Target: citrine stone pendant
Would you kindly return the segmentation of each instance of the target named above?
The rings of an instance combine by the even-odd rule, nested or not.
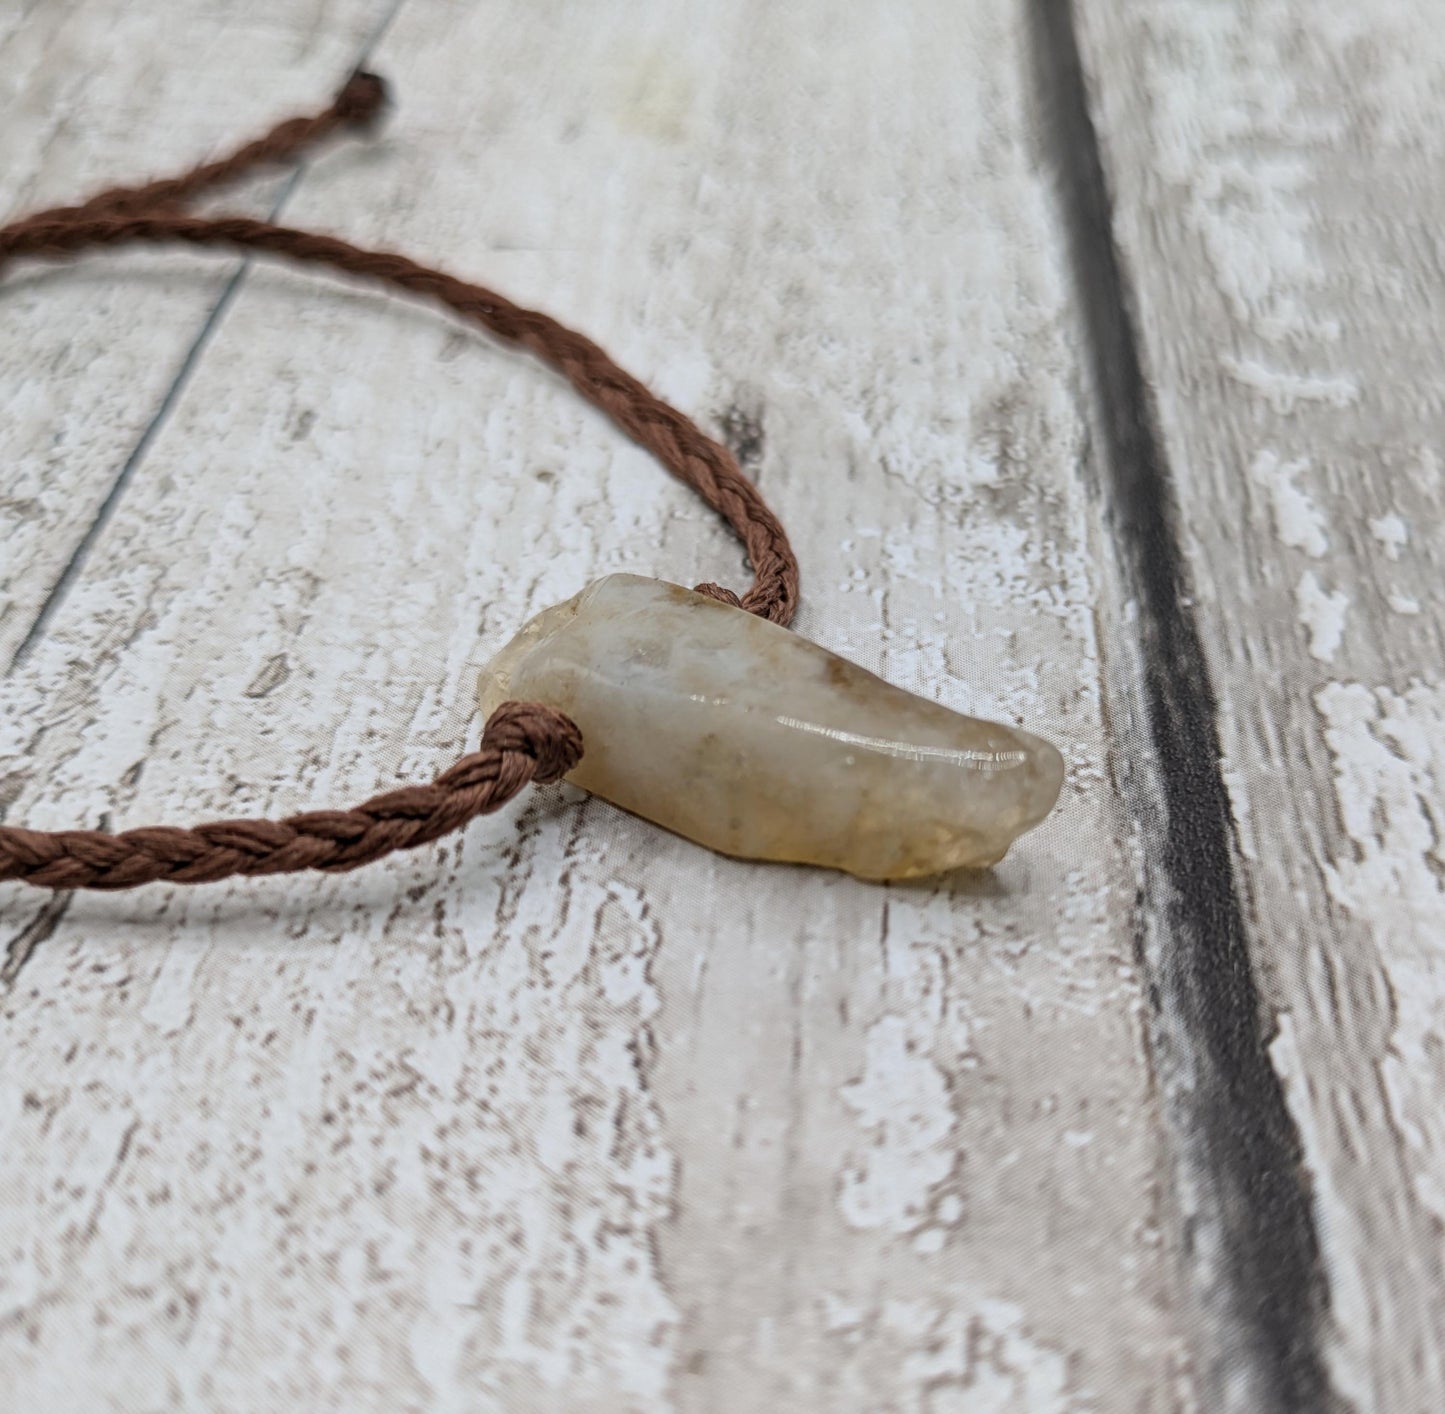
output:
[[[615,573],[531,619],[481,676],[480,700],[485,715],[505,700],[541,701],[568,714],[582,730],[586,752],[566,779],[635,814],[721,853],[748,859],[790,861],[835,868],[868,880],[904,879],[997,863],[1017,837],[1043,820],[1057,800],[1063,777],[1063,760],[1052,744],[1017,728],[962,715],[895,686],[787,629],[672,583]]]

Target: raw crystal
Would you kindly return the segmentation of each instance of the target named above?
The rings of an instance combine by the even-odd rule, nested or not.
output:
[[[541,701],[568,713],[584,733],[585,754],[568,779],[624,808],[727,855],[830,866],[867,879],[907,878],[998,862],[1016,837],[1044,819],[1059,794],[1064,764],[1053,745],[1016,728],[964,716],[905,691],[785,629],[676,585],[621,573],[602,579],[531,620],[489,666],[480,682],[485,714],[507,699]]]

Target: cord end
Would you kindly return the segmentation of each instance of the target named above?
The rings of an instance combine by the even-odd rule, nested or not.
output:
[[[365,129],[373,125],[390,103],[390,92],[385,80],[377,74],[358,69],[349,78],[337,95],[334,106],[336,112],[343,122],[359,129]]]

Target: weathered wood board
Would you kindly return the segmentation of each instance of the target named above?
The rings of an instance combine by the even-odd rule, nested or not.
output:
[[[1445,1408],[1445,1050],[1445,893],[1441,887],[1442,711],[1442,412],[1440,338],[1445,302],[1438,243],[1445,39],[1435,8],[1421,3],[1097,3],[1081,0],[1083,46],[1127,270],[1196,591],[1196,610],[1219,703],[1240,874],[1277,1071],[1300,1134],[1332,1312],[1322,1348],[1336,1395],[1360,1412]]]
[[[255,130],[277,112],[312,106],[357,59],[394,0],[263,0],[241,7],[226,4],[113,6],[86,0],[53,0],[49,4],[0,10],[0,210],[18,212],[74,201],[117,182],[175,170]],[[12,661],[87,533],[107,513],[113,489],[131,474],[150,427],[201,351],[239,265],[176,252],[163,264],[123,252],[104,270],[86,267],[61,275],[34,269],[6,281],[5,330],[0,339],[0,418],[6,430],[7,469],[0,499],[0,665]],[[284,175],[272,174],[236,197],[236,208],[259,214],[274,207],[285,191]]]
[[[678,404],[731,433],[795,537],[807,580],[801,631],[956,707],[1028,721],[1066,746],[1071,771],[1061,812],[988,878],[884,889],[821,873],[726,862],[562,789],[432,850],[351,876],[75,899],[63,910],[0,888],[10,967],[0,1088],[0,1373],[21,1408],[1176,1410],[1188,1399],[1188,1354],[1133,958],[1135,847],[1107,780],[1096,623],[1105,620],[1060,240],[1035,153],[1020,7],[997,0],[849,11],[823,5],[699,7],[402,4],[375,55],[401,102],[384,137],[308,167],[286,215],[439,260],[575,321]],[[41,826],[284,811],[435,773],[472,739],[475,667],[525,616],[607,569],[724,580],[740,575],[737,551],[707,512],[544,372],[422,309],[269,267],[242,280],[66,592],[0,690],[6,818]],[[10,477],[78,490],[16,514],[34,543],[8,587],[7,643],[17,643],[225,281],[225,264],[144,256],[0,285],[0,365],[28,427]],[[147,162],[176,162],[334,85],[374,14],[281,8],[262,26],[201,11],[186,42],[212,66],[195,94],[131,81],[119,37],[81,108],[54,77],[57,144],[26,138],[36,179],[9,199],[59,198]],[[69,355],[86,380],[34,369],[33,341],[81,304]],[[81,460],[45,449],[57,424],[96,444]],[[277,73],[239,105],[228,79]],[[95,366],[121,332],[132,344],[123,366]],[[26,112],[40,78],[5,99]]]

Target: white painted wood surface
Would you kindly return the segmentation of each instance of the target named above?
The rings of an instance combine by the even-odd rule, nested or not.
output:
[[[383,138],[326,156],[295,185],[287,217],[435,259],[561,314],[706,423],[758,430],[757,475],[794,535],[807,579],[800,631],[960,709],[1028,721],[1066,746],[1071,775],[1059,813],[990,877],[884,890],[830,874],[727,862],[568,791],[546,792],[432,850],[351,876],[76,898],[63,913],[16,887],[0,888],[9,970],[0,1106],[0,1373],[15,1407],[48,1409],[1175,1410],[1188,1402],[1188,1347],[1132,958],[1136,861],[1106,774],[1099,680],[1100,540],[1078,470],[1084,448],[1061,249],[1033,144],[1020,7],[998,0],[848,10],[825,6],[428,5],[403,2],[374,57],[401,101]],[[285,811],[431,775],[475,738],[474,669],[524,617],[606,570],[737,579],[738,552],[708,513],[543,371],[411,305],[268,267],[246,275],[43,634],[0,686],[5,818],[41,827]],[[375,6],[277,6],[254,24],[219,6],[186,12],[189,81],[135,78],[146,25],[93,3],[7,21],[4,52],[36,56],[5,76],[6,201],[60,200],[151,161],[164,168],[330,91],[379,19]],[[18,645],[221,290],[227,266],[170,255],[8,275],[0,289],[4,413],[23,427],[2,483],[24,553],[4,553],[5,645]],[[53,22],[84,55],[44,43]]]
[[[1087,65],[1146,357],[1153,379],[1216,689],[1253,944],[1274,1040],[1270,1051],[1300,1132],[1332,1309],[1323,1350],[1336,1393],[1359,1411],[1445,1408],[1445,984],[1441,729],[1445,714],[1441,624],[1442,416],[1440,339],[1445,303],[1438,243],[1445,39],[1435,8],[1408,0],[1382,4],[1088,3],[1080,4]]]
[[[390,7],[392,0],[261,0],[245,6],[114,6],[79,0],[53,0],[42,6],[0,8],[0,210],[19,212],[71,201],[117,182],[180,169],[207,151],[250,134],[277,112],[308,109],[345,73]],[[9,662],[179,375],[239,264],[176,252],[164,265],[123,252],[108,269],[86,268],[58,275],[36,272],[7,283],[4,333],[0,337],[0,417],[6,432],[7,470],[0,500],[0,662]],[[260,215],[275,206],[282,185],[269,177],[239,195],[235,208]]]

